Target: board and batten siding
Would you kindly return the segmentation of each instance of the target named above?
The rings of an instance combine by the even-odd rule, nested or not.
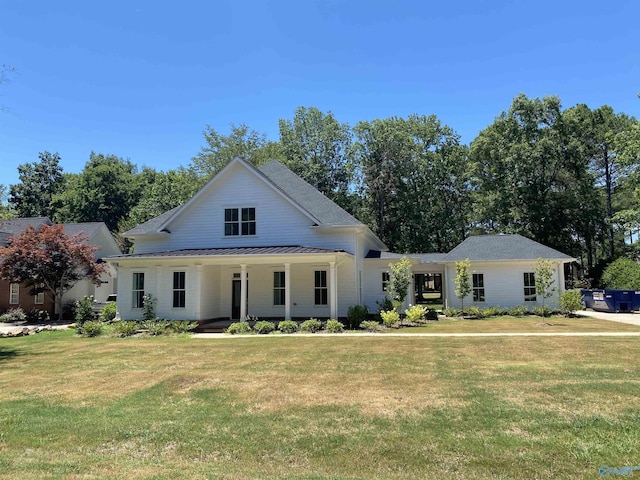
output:
[[[344,250],[353,254],[355,250],[355,237],[352,229],[321,229],[313,227],[314,221],[299,210],[286,198],[241,164],[237,163],[219,175],[214,182],[208,185],[168,226],[169,234],[163,236],[137,237],[135,243],[135,253],[146,253],[181,249],[268,246],[296,245]],[[254,207],[256,215],[256,235],[248,236],[224,236],[225,208]]]
[[[505,262],[479,263],[471,262],[470,273],[484,274],[485,302],[473,302],[472,294],[465,298],[464,307],[474,305],[480,308],[495,306],[509,308],[517,306],[528,306],[530,309],[542,305],[542,298],[538,295],[536,302],[524,302],[524,272],[534,272],[534,262]],[[461,308],[461,301],[455,294],[455,284],[456,270],[454,263],[446,265],[446,307]],[[560,261],[552,264],[554,284],[556,291],[552,297],[545,300],[544,304],[552,308],[557,308],[560,293],[564,290],[563,265]]]

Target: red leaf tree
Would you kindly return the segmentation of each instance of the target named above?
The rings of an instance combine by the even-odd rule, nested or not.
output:
[[[60,320],[62,316],[62,300],[64,293],[71,289],[80,280],[89,279],[96,285],[101,285],[100,275],[106,271],[106,264],[96,263],[95,251],[100,248],[87,243],[89,238],[79,233],[70,237],[65,234],[63,225],[43,225],[38,229],[30,225],[18,235],[9,238],[7,247],[0,247],[0,277],[13,283],[20,283],[30,287],[33,295],[44,291],[53,299],[58,309]]]

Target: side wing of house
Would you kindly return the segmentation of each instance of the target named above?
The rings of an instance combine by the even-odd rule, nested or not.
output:
[[[249,316],[276,318],[345,317],[348,306],[359,303],[359,257],[363,248],[361,236],[374,235],[362,224],[277,162],[268,164],[258,169],[239,159],[234,159],[192,199],[181,207],[137,227],[126,233],[135,243],[134,254],[110,257],[108,261],[118,269],[118,307],[121,318],[141,318],[143,296],[150,294],[157,300],[156,315],[168,319],[184,319],[245,318]]]

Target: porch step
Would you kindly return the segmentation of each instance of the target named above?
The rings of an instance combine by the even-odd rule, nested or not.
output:
[[[201,323],[194,330],[194,332],[199,333],[223,333],[227,329],[231,322],[227,320],[218,321],[209,321]]]

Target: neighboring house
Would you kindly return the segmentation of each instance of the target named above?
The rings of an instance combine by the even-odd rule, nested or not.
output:
[[[257,168],[238,157],[230,162],[188,202],[140,225],[123,234],[134,241],[134,253],[104,259],[118,270],[118,311],[122,319],[142,318],[143,296],[150,293],[156,300],[156,315],[160,318],[202,320],[221,318],[240,319],[250,316],[274,318],[345,317],[349,306],[365,303],[372,312],[385,297],[390,263],[403,256],[387,252],[387,247],[370,229],[277,161],[272,161]],[[484,306],[499,303],[504,306],[524,304],[525,274],[533,271],[530,252],[536,251],[557,262],[556,267],[574,259],[520,236],[473,237],[485,243],[490,239],[514,240],[513,247],[503,258],[471,257],[476,282],[483,276]],[[433,302],[453,306],[457,302],[451,286],[455,275],[455,261],[469,244],[465,242],[448,254],[411,254],[414,277],[406,304]],[[557,283],[564,286],[560,274]],[[542,248],[530,249],[532,243]]]
[[[26,312],[36,309],[54,313],[54,303],[48,294],[30,295],[30,287],[23,285],[15,284],[0,279],[0,312],[13,308],[21,308]],[[95,253],[97,261],[102,261],[103,257],[121,253],[119,246],[103,222],[88,222],[86,223],[73,223],[63,224],[65,232],[69,237],[80,232],[89,239],[88,244],[101,247]],[[72,289],[65,293],[62,303],[69,303],[88,295],[93,295],[97,301],[105,301],[109,294],[116,293],[117,273],[114,268],[109,267],[109,272],[102,275],[102,285],[96,286],[88,280],[78,282]],[[48,217],[33,217],[31,218],[18,218],[6,220],[0,220],[0,246],[6,246],[9,238],[19,234],[28,226],[39,228],[43,225],[53,225]]]

